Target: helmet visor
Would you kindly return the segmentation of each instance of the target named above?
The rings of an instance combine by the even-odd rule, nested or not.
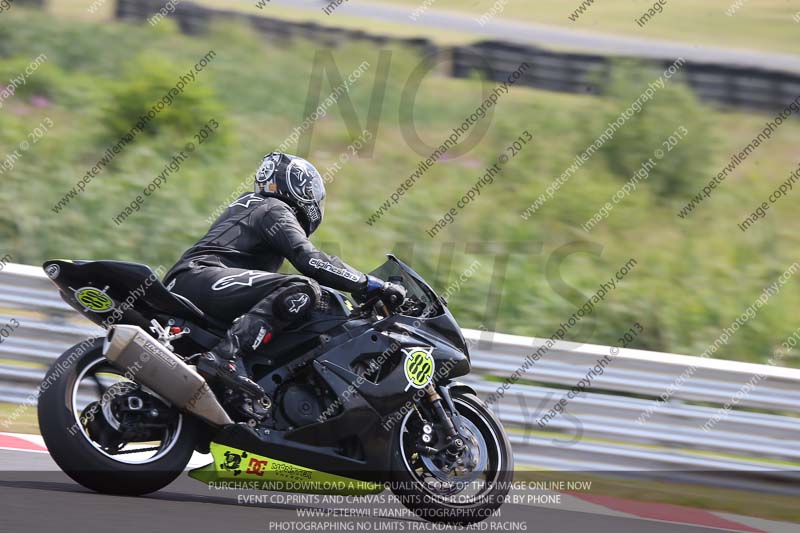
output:
[[[319,207],[321,218],[325,218],[324,217],[326,198],[326,190],[322,179],[318,173],[312,183],[312,187],[314,200]]]

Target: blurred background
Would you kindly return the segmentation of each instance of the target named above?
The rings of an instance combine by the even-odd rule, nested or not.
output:
[[[29,272],[12,272],[15,263],[37,265],[51,258],[128,260],[168,269],[206,230],[221,208],[250,187],[261,157],[276,148],[305,157],[318,167],[329,187],[326,220],[312,240],[361,270],[372,270],[394,251],[446,296],[463,328],[549,338],[582,307],[585,315],[564,337],[572,341],[797,368],[798,325],[800,238],[795,195],[800,194],[800,54],[800,6],[782,0],[630,1],[382,0],[331,2],[304,0],[2,0],[0,15],[0,270],[27,286],[5,288],[22,308],[41,306],[50,284]],[[787,471],[750,488],[775,492],[752,506],[753,495],[725,493],[726,483],[711,482],[715,491],[679,484],[665,500],[660,484],[617,485],[612,494],[797,520],[796,494],[797,434],[797,371],[780,368],[713,433],[700,427],[762,367],[707,363],[644,432],[637,420],[683,368],[631,359],[611,365],[626,381],[611,377],[587,398],[575,400],[573,421],[564,416],[546,430],[534,430],[526,399],[550,402],[579,379],[597,356],[589,349],[583,354],[558,352],[503,405],[519,462],[575,471],[591,466],[651,470],[717,467],[729,470],[773,469]],[[86,333],[70,313],[63,324],[48,324],[38,315],[2,311],[31,325],[0,353],[37,371],[3,370],[29,387],[9,401],[19,402],[40,380],[45,358],[33,349],[41,343],[65,344]],[[479,353],[486,394],[514,370],[531,349],[504,340],[497,352]],[[2,405],[13,431],[37,431],[34,410]],[[456,130],[466,131],[436,162],[426,161]],[[575,434],[575,442],[552,439]],[[46,311],[65,313],[47,302]],[[486,175],[499,161],[502,171]]]
[[[736,227],[797,167],[800,123],[792,116],[686,218],[676,214],[791,101],[799,26],[788,2],[770,1],[740,7],[731,17],[728,0],[697,3],[675,0],[640,27],[636,22],[652,3],[608,0],[579,12],[567,2],[410,1],[343,3],[328,15],[322,2],[187,2],[88,0],[15,1],[0,16],[0,82],[13,87],[12,79],[34,70],[1,104],[0,155],[11,154],[34,130],[35,144],[4,168],[0,198],[0,251],[19,263],[38,264],[48,258],[109,258],[169,266],[207,229],[209,217],[256,168],[262,156],[280,145],[311,160],[329,179],[328,213],[315,241],[360,269],[371,270],[389,250],[397,252],[444,292],[477,259],[481,266],[451,294],[450,305],[464,326],[547,338],[622,265],[634,257],[638,267],[566,338],[611,345],[637,321],[644,327],[631,347],[699,355],[799,257],[796,200],[788,196],[745,232]],[[798,284],[789,283],[713,356],[764,363],[797,328]],[[476,126],[469,147],[445,155],[375,224],[365,223],[426,157],[419,141],[434,150],[472,113],[494,86],[525,60],[533,65]],[[677,57],[673,50],[687,52],[685,65],[530,217],[520,216]],[[217,57],[67,205],[55,212],[61,198],[211,49]],[[426,233],[526,129],[536,138],[504,166],[502,174],[433,239]],[[113,221],[211,118],[221,126],[123,225]],[[581,227],[679,127],[689,131],[637,187],[588,233]],[[367,66],[346,93],[294,142],[283,142],[335,90],[331,70],[345,78],[365,62]],[[360,127],[374,133],[374,148],[348,158]],[[799,359],[789,353],[781,364],[797,365]],[[423,79],[410,77],[423,64]]]

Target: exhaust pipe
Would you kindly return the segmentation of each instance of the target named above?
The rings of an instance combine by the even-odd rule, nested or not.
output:
[[[218,427],[234,423],[217,400],[204,378],[191,367],[138,326],[124,325],[117,325],[110,328],[103,347],[103,355],[117,367],[129,373],[139,383],[151,389],[177,407],[196,415]]]

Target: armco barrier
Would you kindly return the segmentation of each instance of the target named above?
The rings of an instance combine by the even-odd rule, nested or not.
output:
[[[462,46],[442,47],[425,38],[397,38],[356,30],[338,28],[311,22],[298,22],[211,8],[185,1],[176,5],[174,13],[167,15],[175,19],[183,32],[190,34],[203,34],[214,19],[224,18],[246,21],[267,38],[283,44],[294,39],[308,40],[328,49],[349,41],[367,41],[379,47],[413,47],[436,64],[447,64],[450,76],[465,77],[478,73],[493,81],[502,82],[524,62],[530,66],[517,84],[561,92],[596,94],[600,92],[614,62],[619,58],[589,54],[546,50],[535,46],[497,41],[488,41]],[[730,107],[778,112],[800,96],[800,73],[766,69],[748,65],[686,61],[675,78],[684,80],[702,100]],[[116,15],[118,19],[144,22],[164,8],[164,0],[117,0]],[[654,58],[650,56],[638,59],[642,63],[652,66],[655,71],[661,72],[679,58],[673,57]]]
[[[508,430],[518,463],[541,468],[574,471],[613,471],[632,475],[665,476],[693,482],[710,482],[709,472],[726,472],[725,484],[792,494],[800,493],[796,465],[800,465],[800,370],[787,368],[559,341],[523,376],[525,380],[510,386],[492,406]],[[40,268],[8,263],[0,274],[0,326],[15,318],[21,325],[0,344],[0,402],[35,403],[35,391],[47,368],[67,347],[102,332],[65,304]],[[471,345],[473,372],[466,381],[485,399],[498,390],[504,379],[516,372],[525,357],[538,349],[545,340],[465,329],[465,336]],[[606,354],[612,357],[601,375],[594,376],[588,389],[568,402],[566,414],[550,419],[543,431],[536,423]],[[755,376],[762,376],[751,392],[737,399],[737,404],[708,432],[701,428]],[[674,390],[666,402],[656,401],[689,370],[692,376]]]

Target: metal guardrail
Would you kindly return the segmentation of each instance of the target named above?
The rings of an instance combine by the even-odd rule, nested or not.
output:
[[[614,63],[621,58],[607,56],[556,52],[529,45],[523,45],[494,41],[487,41],[472,45],[453,48],[453,77],[466,78],[478,73],[493,81],[505,83],[509,74],[518,68],[523,61],[531,66],[517,83],[553,91],[583,94],[599,94],[609,77]],[[685,81],[699,99],[729,107],[771,111],[781,110],[800,95],[800,74],[746,66],[705,63],[686,61],[675,78]],[[638,60],[659,72],[666,70],[678,57],[659,59],[646,58]]]
[[[512,385],[492,407],[508,429],[518,463],[555,470],[619,472],[631,475],[665,476],[703,482],[710,471],[722,471],[734,476],[731,484],[765,490],[796,493],[800,460],[800,370],[796,369],[601,346],[559,342],[540,358],[519,383]],[[14,318],[21,325],[0,343],[0,401],[16,403],[35,401],[35,391],[47,367],[68,347],[102,331],[65,304],[40,268],[8,263],[0,273],[0,327]],[[472,347],[473,372],[467,380],[484,399],[497,390],[503,380],[517,371],[525,357],[538,349],[545,340],[471,330],[463,330]],[[541,431],[537,423],[602,357],[613,354],[602,374],[593,377],[587,390],[568,402],[565,415],[554,418]],[[764,377],[708,432],[701,428],[756,375]],[[642,423],[636,421],[688,369],[694,369],[690,377]]]
[[[530,66],[516,84],[561,92],[596,94],[600,92],[617,57],[546,50],[535,46],[496,41],[487,41],[464,46],[442,47],[425,38],[397,38],[362,31],[327,26],[312,22],[297,22],[206,7],[189,2],[181,2],[170,15],[185,33],[195,35],[206,32],[212,20],[222,18],[246,21],[267,38],[283,43],[296,38],[309,40],[328,48],[350,41],[367,41],[379,46],[393,45],[414,47],[436,64],[440,63],[436,58],[449,65],[449,75],[462,79],[478,72],[493,81],[502,82],[525,61]],[[760,68],[746,65],[687,61],[681,67],[681,76],[700,99],[731,107],[763,110],[774,112],[781,110],[800,95],[800,73]],[[164,0],[117,0],[116,17],[123,20],[145,21],[164,8]],[[637,59],[662,71],[678,57],[665,57],[658,59],[649,56]]]

